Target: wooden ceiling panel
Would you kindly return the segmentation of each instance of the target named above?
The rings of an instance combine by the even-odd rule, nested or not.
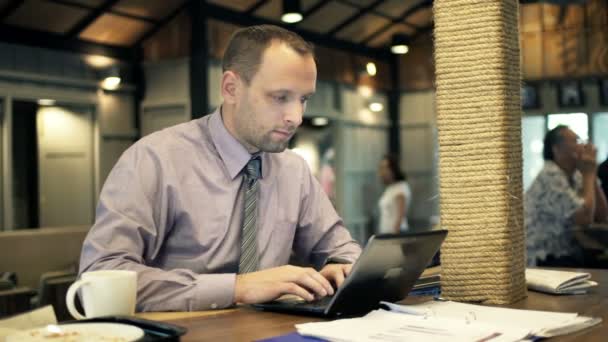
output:
[[[124,13],[159,20],[164,18],[184,4],[185,0],[164,0],[160,1],[140,0],[121,0],[111,9]]]
[[[253,13],[255,15],[267,19],[278,21],[280,20],[282,13],[282,0],[270,0]]]
[[[321,8],[305,19],[297,26],[303,29],[319,33],[325,33],[354,14],[358,10],[354,7],[350,6],[334,1],[330,1]]]
[[[542,24],[544,30],[554,30],[558,28],[559,24],[559,16],[560,6],[551,4],[542,4],[542,20],[543,20]]]
[[[381,47],[388,46],[393,35],[398,33],[403,34],[410,36],[415,33],[415,29],[409,26],[402,24],[396,24],[391,26],[388,30],[377,36],[369,42],[369,45],[373,47]]]
[[[382,14],[396,18],[400,17],[405,11],[411,8],[417,4],[421,0],[386,0],[374,10]]]
[[[564,18],[563,19],[562,27],[567,28],[581,28],[585,26],[585,11],[584,6],[576,4],[571,5],[567,6]],[[605,17],[607,13],[604,13]]]
[[[539,79],[542,78],[543,72],[543,55],[542,32],[538,31],[536,32],[522,32],[520,36],[521,38],[521,62],[522,72],[524,79],[529,80]]]
[[[301,0],[301,5],[303,10],[306,11],[308,10],[319,3],[320,2],[325,0]]]
[[[427,27],[432,24],[433,16],[432,7],[427,7],[414,12],[405,19],[406,22],[415,26],[420,27]]]
[[[604,1],[590,1],[587,6],[587,13],[588,27],[594,28],[595,27],[603,27],[608,26],[608,15],[605,14],[608,13],[608,2]]]
[[[228,1],[224,0],[208,0],[207,2],[224,7],[239,11],[244,11],[248,9],[252,6],[257,3],[258,0],[232,0]],[[196,1],[200,1],[202,0],[198,0]]]
[[[371,14],[366,14],[351,24],[347,26],[343,29],[336,33],[337,38],[349,40],[355,42],[360,42],[373,33],[391,22],[386,18]]]
[[[13,13],[9,17],[4,20],[4,23],[16,26],[42,31],[57,33],[65,33],[89,13],[87,10],[65,5],[39,0],[27,0]]]
[[[541,13],[542,7],[538,4],[525,4],[520,6],[520,28],[521,32],[538,32],[542,31]]]
[[[152,26],[151,24],[146,22],[112,14],[105,14],[100,17],[85,29],[79,36],[82,39],[94,41],[100,43],[125,46],[130,46],[139,40]]]

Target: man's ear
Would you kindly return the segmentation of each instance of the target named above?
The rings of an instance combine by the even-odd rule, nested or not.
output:
[[[239,76],[235,72],[228,70],[223,73],[221,83],[221,94],[225,103],[232,104],[236,103],[239,93],[241,84],[241,80]]]

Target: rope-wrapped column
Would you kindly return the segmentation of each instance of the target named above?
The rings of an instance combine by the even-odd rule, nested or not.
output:
[[[510,303],[526,297],[525,273],[525,236],[523,226],[519,41],[518,32],[518,0],[434,0],[436,74],[441,208],[441,223],[450,231],[442,249],[442,296],[453,300],[492,303]]]

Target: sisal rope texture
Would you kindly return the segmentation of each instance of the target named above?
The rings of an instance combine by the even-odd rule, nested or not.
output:
[[[518,0],[434,0],[437,121],[438,125],[441,208],[441,224],[450,231],[442,249],[442,296],[450,300],[496,304],[512,303],[526,297],[525,270],[525,234],[523,225],[520,86],[521,82],[518,28]]]

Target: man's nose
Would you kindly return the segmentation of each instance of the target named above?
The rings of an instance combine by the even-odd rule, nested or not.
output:
[[[299,102],[296,102],[288,107],[284,115],[284,120],[292,126],[297,127],[301,125],[305,108],[303,104]]]

